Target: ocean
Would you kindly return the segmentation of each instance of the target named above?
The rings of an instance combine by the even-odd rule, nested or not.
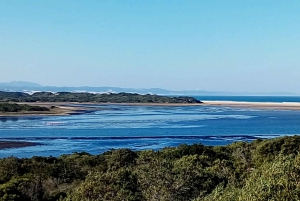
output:
[[[141,150],[150,149],[157,150],[167,147],[173,147],[184,143],[187,144],[200,143],[213,146],[220,145],[224,145],[238,141],[251,141],[259,138],[263,139],[289,135],[300,135],[300,111],[292,110],[271,110],[203,105],[201,106],[132,106],[95,104],[84,107],[94,107],[98,110],[78,115],[60,116],[16,117],[0,118],[0,136],[1,140],[10,140],[27,141],[41,143],[37,146],[0,150],[0,158],[11,156],[21,157],[44,156],[59,156],[63,154],[70,154],[74,152],[87,152],[93,154],[99,154],[111,149],[125,148],[129,148],[133,150]],[[280,97],[260,96],[203,96],[195,98],[201,100],[221,100],[255,102],[300,102],[300,97],[292,97],[284,96]]]

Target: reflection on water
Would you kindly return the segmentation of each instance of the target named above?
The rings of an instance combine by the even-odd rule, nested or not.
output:
[[[241,140],[246,141],[250,141],[257,138],[274,137],[282,135],[291,135],[300,133],[300,112],[296,111],[270,111],[222,107],[204,106],[167,107],[159,106],[130,106],[108,105],[88,105],[99,110],[79,115],[64,116],[34,117],[16,117],[0,118],[0,135],[2,139],[11,140],[22,140],[43,143],[39,146],[4,150],[0,150],[0,157],[4,157],[12,155],[20,157],[30,157],[35,155],[50,156],[48,155],[56,156],[77,151],[85,151],[94,154],[98,154],[113,148],[130,148],[135,150],[150,149],[158,149],[168,146],[176,146],[183,143],[191,144],[194,143],[201,143],[209,145],[222,145]]]
[[[17,117],[0,117],[0,121],[2,122],[13,121],[18,121],[19,118]]]

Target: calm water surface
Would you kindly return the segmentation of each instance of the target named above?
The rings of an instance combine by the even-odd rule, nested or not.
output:
[[[108,105],[92,105],[88,107],[95,107],[100,110],[80,115],[62,116],[38,117],[0,118],[0,134],[1,140],[15,140],[37,142],[42,144],[37,146],[22,148],[0,150],[0,157],[14,156],[21,157],[29,157],[37,155],[42,156],[57,156],[70,153],[84,151],[94,154],[102,153],[110,149],[125,148],[130,148],[134,150],[154,149],[155,150],[168,146],[176,146],[183,143],[189,144],[200,143],[207,145],[223,145],[237,141],[250,141],[257,138],[270,138],[285,135],[291,135],[300,134],[300,111],[288,111],[248,109],[244,109],[226,107],[202,106],[165,107],[159,106],[130,106]]]

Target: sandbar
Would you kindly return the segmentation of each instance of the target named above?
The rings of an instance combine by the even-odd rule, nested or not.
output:
[[[0,117],[21,116],[51,116],[56,115],[60,116],[63,115],[82,114],[91,111],[102,110],[102,108],[86,107],[84,106],[99,105],[107,105],[140,106],[168,106],[172,107],[179,106],[223,106],[228,107],[247,108],[251,108],[271,110],[300,110],[300,102],[251,102],[229,101],[202,101],[202,103],[111,103],[89,102],[29,102],[18,102],[18,104],[25,104],[38,106],[42,106],[50,108],[51,106],[55,106],[55,108],[48,111],[27,112],[7,113],[0,113]]]
[[[102,110],[104,108],[88,107],[84,106],[99,105],[107,105],[140,106],[168,106],[172,107],[181,106],[222,106],[226,107],[247,108],[251,108],[271,110],[300,110],[300,102],[251,102],[229,101],[202,101],[202,103],[111,103],[89,102],[29,102],[19,102],[16,104],[25,104],[37,106],[41,106],[50,108],[51,106],[55,106],[55,108],[49,111],[17,112],[6,113],[0,112],[0,117],[37,116],[51,116],[55,115],[59,116],[63,115],[82,114],[87,112],[92,111]]]
[[[300,102],[249,102],[229,101],[202,101],[203,103],[203,105],[216,106],[234,107],[245,108],[265,109],[268,110],[300,110]]]
[[[51,111],[37,111],[5,112],[6,113],[0,112],[0,117],[22,116],[48,116],[59,115],[59,116],[63,115],[82,114],[87,112],[92,111],[102,110],[102,108],[90,107],[85,107],[86,104],[86,106],[97,105],[113,105],[134,106],[195,106],[199,105],[198,106],[202,105],[202,103],[111,103],[91,102],[15,102],[18,104],[25,104],[35,106],[39,106],[46,107],[50,108],[51,106],[55,106],[55,108],[50,110]]]

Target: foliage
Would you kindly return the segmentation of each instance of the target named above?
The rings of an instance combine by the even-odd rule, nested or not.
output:
[[[106,93],[102,94],[84,93],[60,92],[56,93],[46,92],[37,92],[31,95],[19,92],[0,92],[0,102],[38,102],[36,101],[43,102],[86,102],[109,103],[200,103],[202,102],[192,97],[172,97],[155,95],[145,94],[147,95],[142,95],[134,93]]]
[[[240,188],[233,186],[228,186],[225,188],[222,186],[217,187],[213,193],[206,197],[205,201],[239,201],[246,200],[257,201],[274,200],[291,201],[295,200],[300,200],[300,158],[300,154],[295,157],[291,156],[285,156],[280,154],[271,162],[267,162],[257,169],[253,170],[249,177],[245,182],[244,186]]]
[[[25,104],[8,103],[0,103],[0,112],[12,112],[29,111],[49,111],[49,108],[45,107],[36,106],[32,106]]]
[[[87,200],[91,201],[106,200],[126,200],[135,201],[139,200],[184,201],[191,200],[198,201],[202,200],[209,201],[223,201],[247,200],[251,201],[276,200],[300,200],[300,173],[299,136],[294,136],[265,140],[256,140],[250,143],[244,142],[237,142],[230,145],[212,147],[199,144],[189,145],[182,145],[172,148],[165,148],[158,151],[148,150],[135,152],[129,149],[112,150],[98,155],[92,155],[85,152],[71,154],[58,157],[35,157],[22,159],[11,157],[0,159],[0,200],[11,200],[72,201]]]

